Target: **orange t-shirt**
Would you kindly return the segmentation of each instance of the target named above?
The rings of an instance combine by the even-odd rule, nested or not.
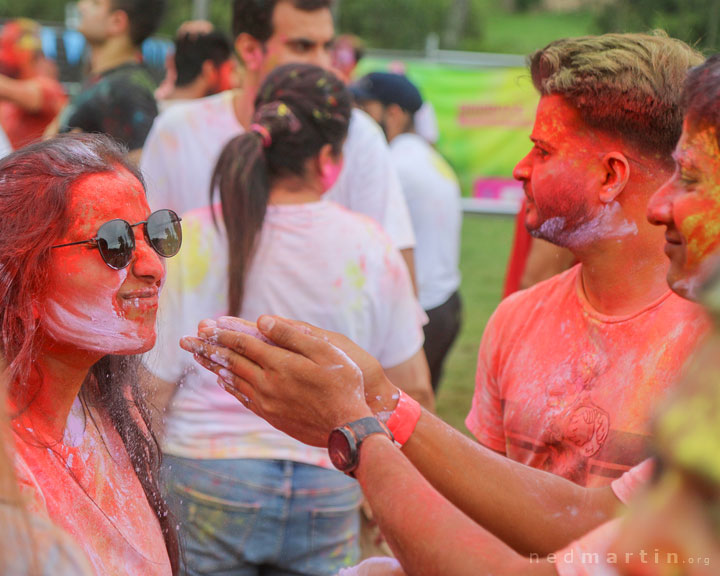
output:
[[[31,497],[31,507],[37,512],[47,514],[52,521],[73,537],[89,559],[97,576],[128,574],[148,576],[171,576],[171,567],[159,522],[149,504],[120,438],[109,420],[92,411],[92,418],[85,419],[77,401],[68,421],[64,442],[51,447],[39,445],[33,442],[27,431],[21,431],[15,421],[16,468],[21,489]]]
[[[529,289],[512,295],[501,303],[487,325],[480,347],[473,404],[465,423],[481,443],[519,462],[557,474],[584,486],[604,486],[649,456],[649,423],[655,406],[677,380],[679,373],[700,339],[709,329],[709,323],[701,307],[668,292],[644,309],[626,316],[606,316],[594,310],[584,296],[580,276],[581,264]]]
[[[55,80],[44,76],[40,76],[31,80],[39,82],[42,90],[42,108],[35,112],[29,112],[13,102],[5,101],[0,101],[0,125],[4,130],[12,146],[16,150],[41,138],[48,125],[52,122],[65,105],[67,101],[67,96],[61,84]]]

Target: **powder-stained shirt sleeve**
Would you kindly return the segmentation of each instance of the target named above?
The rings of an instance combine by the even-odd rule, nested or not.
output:
[[[173,191],[178,190],[176,178],[182,176],[183,172],[176,164],[177,160],[172,152],[177,146],[178,137],[167,120],[171,110],[158,117],[151,128],[144,145],[141,157],[140,167],[146,183],[148,202],[152,210],[169,208],[182,213],[183,211],[179,203],[173,196]]]
[[[405,262],[397,249],[390,245],[390,241],[386,239],[385,255],[381,266],[379,292],[374,299],[376,332],[377,336],[373,339],[374,349],[370,351],[386,369],[399,365],[413,357],[422,347],[424,341],[423,324],[428,320],[415,296],[413,288]]]
[[[476,374],[476,384],[470,412],[466,419],[466,426],[482,444],[494,450],[502,453],[506,453],[506,442],[503,423],[503,409],[497,375],[498,365],[497,359],[499,339],[498,316],[501,312],[500,308],[490,319],[485,329],[479,350]]]

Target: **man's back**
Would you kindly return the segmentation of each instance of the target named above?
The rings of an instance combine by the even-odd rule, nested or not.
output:
[[[210,182],[217,158],[227,142],[244,131],[235,114],[233,93],[227,92],[175,106],[159,117],[149,134],[141,160],[141,168],[147,181],[149,202],[152,208],[171,208],[180,214],[209,205]],[[397,177],[391,165],[390,156],[380,129],[361,111],[353,111],[348,137],[343,149],[344,165],[337,183],[325,197],[355,211],[368,215],[381,224],[399,250],[414,246],[414,237],[407,208]]]
[[[415,258],[415,267],[420,303],[426,311],[444,303],[460,286],[459,258],[462,215],[460,200],[460,186],[454,173],[445,160],[419,135],[410,133],[397,136],[391,142],[391,154],[400,179],[411,217],[416,237]]]
[[[149,202],[152,209],[169,208],[180,214],[210,205],[210,183],[215,164],[223,148],[229,140],[243,133],[244,129],[235,116],[232,105],[234,93],[228,91],[215,95],[178,104],[168,109],[158,116],[148,136],[141,158],[141,168],[147,184]]]

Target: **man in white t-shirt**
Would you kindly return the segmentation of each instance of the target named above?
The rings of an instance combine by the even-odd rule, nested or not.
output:
[[[144,147],[141,166],[147,182],[149,201],[152,207],[172,208],[180,214],[208,204],[211,176],[218,156],[226,143],[250,126],[257,91],[266,75],[277,66],[290,63],[308,63],[330,69],[334,27],[329,0],[273,0],[261,3],[245,0],[235,0],[233,6],[233,29],[236,51],[244,63],[246,72],[242,91],[221,94],[175,106],[155,122]],[[344,166],[337,183],[326,196],[354,211],[367,214],[380,223],[402,254],[413,277],[413,251],[415,240],[408,210],[381,131],[366,114],[355,110],[350,125],[349,134],[343,150]]]
[[[415,132],[414,116],[424,103],[419,91],[405,75],[375,71],[363,77],[351,87],[357,102],[383,129],[389,142],[393,163],[398,172],[416,236],[415,263],[416,279],[420,303],[428,315],[429,321],[425,328],[425,351],[431,372],[433,390],[437,390],[445,358],[459,331],[461,322],[460,280],[459,261],[462,215],[459,183],[450,166],[430,144]]]

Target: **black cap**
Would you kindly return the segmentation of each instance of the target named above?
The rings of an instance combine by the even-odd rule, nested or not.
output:
[[[350,86],[350,91],[358,102],[373,100],[380,101],[383,105],[395,104],[413,115],[421,108],[423,103],[421,95],[416,86],[404,75],[382,72],[374,72],[364,76]]]

